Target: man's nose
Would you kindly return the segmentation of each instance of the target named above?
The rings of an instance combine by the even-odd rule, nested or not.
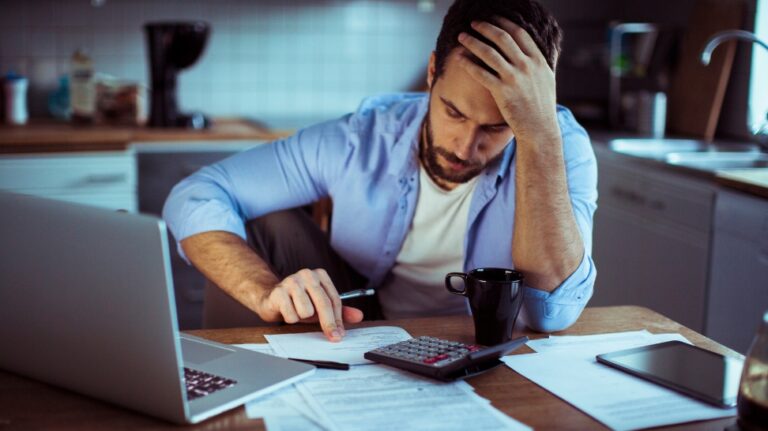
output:
[[[477,128],[470,128],[464,135],[464,139],[460,140],[454,154],[459,158],[465,161],[473,160],[476,155],[479,142],[479,132]]]

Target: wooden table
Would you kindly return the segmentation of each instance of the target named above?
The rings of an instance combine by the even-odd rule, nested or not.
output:
[[[21,429],[28,430],[52,429],[69,430],[137,429],[143,430],[179,429],[178,426],[138,414],[63,390],[5,372],[0,372],[0,431]],[[490,399],[496,408],[536,429],[557,429],[572,430],[605,429],[603,425],[505,366],[501,366],[485,374],[468,380],[480,396]],[[697,345],[720,353],[739,355],[725,347],[657,313],[641,307],[623,306],[613,307],[587,308],[577,323],[559,334],[581,335],[646,329],[653,333],[678,332]],[[374,326],[384,324],[401,326],[414,336],[429,335],[465,342],[473,342],[473,328],[471,318],[462,316],[371,322],[365,322],[354,327]],[[188,331],[192,334],[226,343],[265,343],[264,334],[302,332],[317,329],[308,325]],[[262,420],[248,420],[242,407],[188,428],[198,430],[264,430]],[[687,424],[674,427],[656,428],[668,430],[721,430],[735,422],[735,417]],[[526,333],[532,338],[542,338],[546,334]],[[524,347],[515,353],[531,353],[530,349]]]

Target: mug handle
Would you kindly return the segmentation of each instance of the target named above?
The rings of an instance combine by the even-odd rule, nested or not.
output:
[[[457,272],[451,272],[446,275],[445,280],[445,285],[447,290],[452,293],[458,295],[467,296],[466,283],[467,277],[467,273]],[[453,287],[451,283],[451,277],[458,277],[463,280],[464,290],[459,290]]]

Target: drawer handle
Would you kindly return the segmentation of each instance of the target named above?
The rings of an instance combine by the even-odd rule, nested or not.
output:
[[[646,200],[644,196],[635,192],[631,190],[626,190],[619,187],[613,187],[610,192],[617,198],[621,200],[635,204],[641,205],[645,205]]]
[[[117,174],[98,174],[90,175],[85,178],[85,183],[90,184],[106,184],[121,183],[127,181],[127,174],[123,173]]]
[[[649,204],[651,208],[655,210],[664,211],[666,208],[666,204],[662,201],[656,200],[652,200]]]

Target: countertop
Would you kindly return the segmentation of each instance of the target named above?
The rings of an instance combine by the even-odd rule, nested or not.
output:
[[[635,163],[657,168],[661,167],[668,171],[704,180],[708,180],[725,187],[736,189],[752,195],[768,199],[768,168],[736,169],[727,169],[715,171],[706,171],[669,163],[663,160],[622,153],[611,150],[608,146],[608,142],[613,139],[628,138],[639,138],[625,133],[621,133],[606,131],[589,131],[596,152],[612,157],[631,160]]]
[[[755,195],[768,199],[768,168],[757,168],[753,169],[733,169],[718,171],[716,174],[716,179],[718,183],[730,187]]]
[[[0,126],[0,153],[26,153],[88,151],[114,151],[125,150],[131,142],[159,142],[170,143],[174,142],[252,140],[269,141],[290,135],[293,132],[270,130],[254,122],[243,119],[215,119],[211,128],[203,130],[177,129],[157,129],[142,127],[95,125],[76,126],[69,123],[47,120],[34,120],[23,126]]]
[[[195,141],[223,142],[232,141],[269,141],[288,136],[294,132],[285,130],[270,130],[257,122],[244,119],[229,119],[223,118],[214,120],[212,128],[204,130],[176,129],[156,129],[141,127],[95,125],[77,126],[63,122],[51,120],[34,120],[24,126],[0,125],[0,154],[88,151],[119,151],[127,149],[130,144],[145,142],[161,142],[165,144],[183,144]],[[710,180],[722,185],[768,199],[768,168],[744,169],[732,169],[713,172],[709,172],[671,164],[661,160],[625,154],[610,150],[606,144],[610,139],[638,137],[609,131],[589,131],[596,150],[613,157],[630,158],[637,163],[642,163],[694,177]]]

